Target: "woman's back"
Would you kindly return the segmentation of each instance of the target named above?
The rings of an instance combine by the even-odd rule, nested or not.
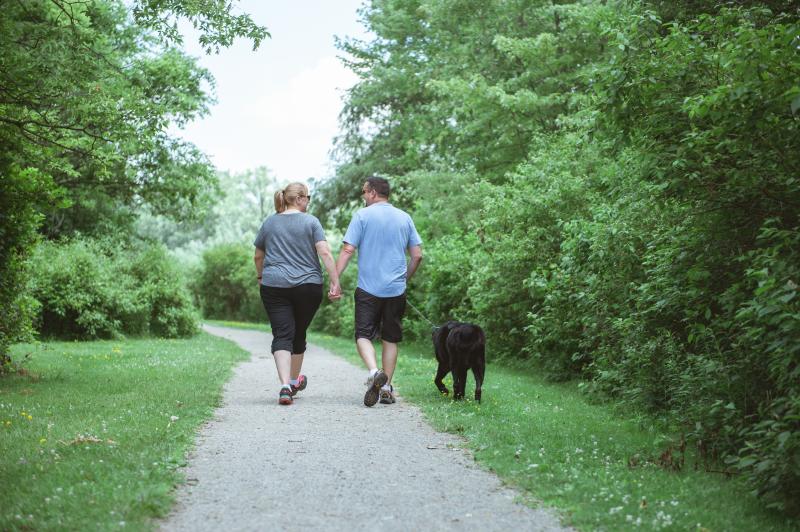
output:
[[[265,251],[264,266],[262,274],[262,284],[266,286],[286,288],[308,283],[322,284],[322,273],[315,245],[317,242],[325,240],[324,232],[318,219],[311,215],[299,212],[276,214],[269,217],[264,221],[254,243],[256,247]]]

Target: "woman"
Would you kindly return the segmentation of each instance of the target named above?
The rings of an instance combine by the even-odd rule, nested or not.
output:
[[[301,183],[291,183],[286,188],[275,193],[274,200],[276,213],[265,220],[255,240],[255,263],[262,301],[271,323],[273,339],[271,348],[282,387],[279,393],[279,404],[291,405],[295,394],[307,386],[307,378],[300,374],[306,347],[306,332],[322,300],[322,273],[319,261],[321,257],[329,276],[329,297],[335,297],[340,294],[339,279],[330,249],[319,220],[306,212],[310,199],[307,186]]]

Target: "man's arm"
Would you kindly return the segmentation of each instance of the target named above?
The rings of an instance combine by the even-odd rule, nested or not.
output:
[[[339,282],[339,278],[330,248],[330,247],[327,241],[317,241],[315,245],[318,256],[322,259],[329,276],[329,297],[333,299],[341,297],[341,290]]]
[[[410,258],[407,268],[406,280],[409,281],[416,271],[421,263],[423,259],[423,255],[422,251],[421,246],[417,245],[418,246],[413,246],[408,249]]]
[[[254,260],[256,269],[257,282],[260,286],[261,282],[261,278],[263,269],[263,263],[265,256],[265,251],[257,248],[255,250]]]
[[[341,278],[342,273],[346,268],[350,260],[355,253],[356,247],[348,243],[344,242],[341,248],[336,264],[337,273]]]

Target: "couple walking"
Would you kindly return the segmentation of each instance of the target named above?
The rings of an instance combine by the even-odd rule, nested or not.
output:
[[[402,319],[406,305],[406,285],[422,261],[421,240],[409,215],[389,204],[390,186],[386,179],[371,176],[362,185],[362,195],[366,206],[355,213],[348,227],[339,256],[335,263],[319,219],[306,213],[310,198],[307,185],[295,182],[275,194],[276,213],[265,220],[255,240],[255,262],[261,297],[272,327],[273,340],[271,347],[280,381],[279,404],[292,405],[294,395],[306,387],[308,380],[301,372],[306,344],[306,332],[322,300],[322,272],[319,262],[321,258],[329,277],[328,299],[335,301],[343,297],[339,279],[354,254],[358,253],[358,280],[355,295],[355,339],[358,352],[369,371],[364,404],[370,407],[379,402],[389,404],[396,402],[391,382],[398,356],[398,344],[402,339]],[[376,352],[372,342],[377,336],[382,340],[382,369],[377,367]]]

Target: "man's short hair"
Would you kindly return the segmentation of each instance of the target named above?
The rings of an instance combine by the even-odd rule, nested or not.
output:
[[[375,191],[379,196],[383,197],[388,198],[390,194],[390,186],[389,182],[385,178],[377,177],[373,176],[366,179],[366,182],[371,190]]]

